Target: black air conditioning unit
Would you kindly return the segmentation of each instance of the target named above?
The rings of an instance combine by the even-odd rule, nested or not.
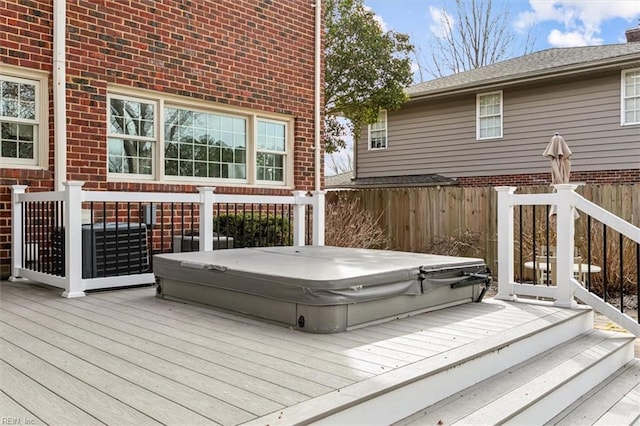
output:
[[[147,229],[145,224],[133,223],[82,224],[82,278],[92,278],[129,275],[150,272],[147,240]],[[55,263],[57,268],[64,276],[64,228],[59,228],[54,231]]]

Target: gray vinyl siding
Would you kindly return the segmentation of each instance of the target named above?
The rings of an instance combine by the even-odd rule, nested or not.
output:
[[[446,100],[432,100],[408,103],[402,110],[388,113],[388,150],[368,151],[366,131],[357,150],[357,178],[424,174],[438,174],[448,177],[461,177],[540,173],[549,171],[548,160],[541,155],[553,134],[558,131],[565,139],[573,152],[572,171],[595,171],[640,168],[640,125],[621,126],[620,73],[616,72],[602,77],[567,81],[551,85],[503,90],[503,138],[476,141],[476,94],[469,94]]]

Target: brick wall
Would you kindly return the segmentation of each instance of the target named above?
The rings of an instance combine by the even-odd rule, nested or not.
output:
[[[194,185],[113,183],[107,181],[106,121],[107,117],[107,85],[117,85],[197,99],[203,101],[295,117],[294,142],[294,184],[297,189],[312,189],[314,180],[313,90],[314,62],[314,10],[311,2],[264,0],[185,0],[149,1],[80,0],[67,3],[67,179],[86,181],[85,188],[107,190],[195,192]],[[0,0],[0,60],[4,64],[52,72],[52,0]],[[52,189],[53,183],[53,112],[50,108],[50,130],[49,171],[37,171],[0,168],[0,274],[7,275],[9,249],[8,204],[10,199],[7,185],[17,183],[30,185],[30,190]],[[219,192],[291,194],[286,190],[220,187]],[[52,105],[51,78],[49,100]]]
[[[490,176],[466,177],[461,177],[457,179],[458,185],[463,186],[515,186],[538,185],[551,184],[551,178],[550,173],[542,173],[540,174],[506,175]],[[571,172],[571,182],[581,182],[587,184],[635,183],[640,182],[640,169],[631,169],[627,170],[602,171],[580,172]]]

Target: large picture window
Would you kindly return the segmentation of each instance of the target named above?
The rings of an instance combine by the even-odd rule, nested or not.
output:
[[[503,130],[502,125],[502,115],[503,111],[502,104],[502,92],[492,92],[494,93],[481,94],[477,95],[477,139],[484,139],[501,138]]]
[[[45,164],[45,155],[40,155],[43,148],[42,144],[46,144],[46,136],[42,137],[42,130],[46,131],[46,119],[47,99],[43,92],[46,88],[46,81],[44,77],[36,78],[24,78],[13,75],[0,74],[0,164],[4,167],[15,167],[36,166]]]
[[[203,105],[181,105],[177,100],[144,98],[112,94],[109,98],[108,166],[110,179],[153,179],[163,181],[227,182],[233,184],[267,184],[285,185],[288,181],[287,177],[290,145],[290,119],[285,118],[281,120],[248,112],[229,110],[209,110]]]
[[[164,136],[165,168],[165,174],[169,176],[182,176],[206,178],[245,179],[247,175],[246,158],[246,119],[231,117],[223,115],[204,113],[175,108],[165,108],[165,132]]]
[[[640,69],[631,70],[623,71],[622,76],[622,115],[622,125],[627,125],[640,124]]]

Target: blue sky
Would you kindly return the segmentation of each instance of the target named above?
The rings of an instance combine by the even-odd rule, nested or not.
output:
[[[494,8],[501,10],[506,2],[510,6],[513,29],[524,37],[531,27],[536,40],[533,51],[556,47],[565,47],[620,43],[625,43],[624,30],[637,26],[640,18],[640,0],[493,0]],[[455,10],[455,2],[451,0],[364,0],[365,5],[371,8],[379,17],[385,28],[409,34],[414,44],[426,50],[438,27],[438,16],[448,9],[450,13]]]

